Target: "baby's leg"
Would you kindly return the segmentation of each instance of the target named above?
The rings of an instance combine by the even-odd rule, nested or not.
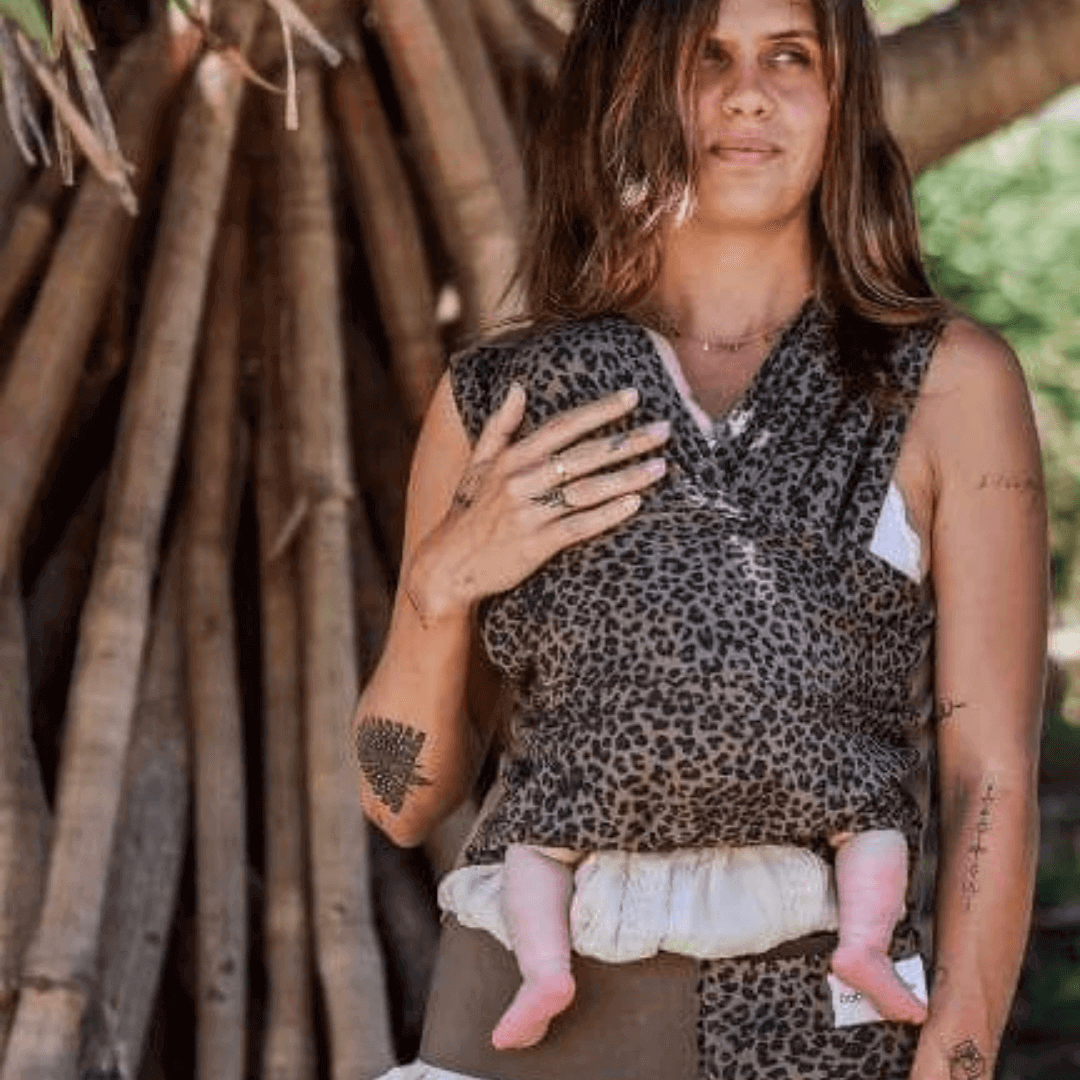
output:
[[[507,850],[503,878],[503,910],[523,981],[515,997],[493,1032],[492,1041],[497,1049],[521,1049],[535,1044],[542,1039],[553,1017],[568,1007],[574,997],[575,987],[570,965],[569,909],[573,883],[573,869],[580,856],[571,851],[512,844]]]
[[[903,834],[896,830],[874,830],[832,838],[836,849],[836,872],[839,906],[839,945],[832,958],[831,968],[847,984],[866,995],[885,1019],[913,1023],[922,1023],[928,1011],[897,976],[887,952],[894,927],[903,913],[907,874],[907,848]]]

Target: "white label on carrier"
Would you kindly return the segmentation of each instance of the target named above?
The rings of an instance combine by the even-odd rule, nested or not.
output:
[[[866,997],[860,992],[851,988],[830,971],[827,976],[831,992],[835,1027],[842,1028],[881,1021],[882,1017]],[[917,954],[894,963],[894,969],[901,980],[920,1002],[926,1004],[928,999],[924,967],[921,956]]]

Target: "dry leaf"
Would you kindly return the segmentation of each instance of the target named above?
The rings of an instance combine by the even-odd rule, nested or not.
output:
[[[315,47],[332,67],[341,63],[342,58],[340,52],[329,43],[307,16],[293,0],[266,0],[278,14],[284,25],[288,24],[292,30]]]
[[[291,30],[288,22],[281,15],[281,23],[286,59],[286,103],[285,126],[286,130],[298,130],[299,123],[296,82],[295,61],[293,51]]]
[[[38,158],[30,145],[28,133],[37,145],[42,160],[46,166],[52,164],[46,138],[41,128],[27,82],[25,69],[13,36],[11,26],[6,20],[0,18],[0,78],[2,82],[4,105],[10,128],[17,145],[25,161],[30,165],[38,165]]]
[[[75,163],[71,135],[58,110],[54,108],[52,112],[54,141],[56,145],[58,165],[61,173],[62,181],[65,186],[74,186],[75,180]],[[67,94],[69,90],[67,71],[60,69],[57,73],[58,83],[63,92]]]
[[[115,187],[123,206],[134,216],[137,212],[137,201],[126,176],[132,169],[120,156],[109,153],[91,126],[71,100],[47,66],[37,54],[34,45],[18,30],[15,36],[19,50],[31,71],[59,114],[90,163],[101,178]]]

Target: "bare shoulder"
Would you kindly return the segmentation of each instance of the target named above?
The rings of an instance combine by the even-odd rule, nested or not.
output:
[[[926,378],[924,393],[930,401],[942,395],[969,396],[1027,395],[1022,368],[1012,348],[1000,334],[953,309],[939,339]]]
[[[444,373],[434,394],[418,438],[411,469],[407,505],[403,565],[418,544],[446,514],[471,452],[469,439],[455,401],[448,373]]]
[[[1038,441],[1031,399],[1020,363],[1011,347],[1000,335],[964,315],[954,312],[943,330],[926,375],[915,418],[922,446],[927,454],[938,494],[953,484],[1014,483],[1023,477],[1025,483],[1041,485]]]

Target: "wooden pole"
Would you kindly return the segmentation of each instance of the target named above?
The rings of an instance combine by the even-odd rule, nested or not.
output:
[[[70,648],[77,632],[78,618],[90,584],[96,541],[102,517],[108,477],[104,470],[95,481],[68,522],[61,538],[33,582],[26,600],[29,671],[32,699],[36,697],[48,681],[56,679],[61,661]]]
[[[354,327],[346,327],[346,343],[348,362],[350,426],[354,465],[360,486],[372,502],[374,522],[393,563],[389,569],[395,570],[403,544],[406,491],[414,442],[414,437],[397,396],[367,339]]]
[[[304,714],[308,779],[313,907],[317,961],[328,1017],[333,1080],[362,1080],[379,1075],[393,1064],[381,955],[371,913],[366,830],[350,754],[349,723],[358,695],[349,546],[349,504],[352,494],[346,412],[340,298],[327,139],[319,75],[306,67],[299,71],[300,131],[280,134],[281,220],[284,275],[293,312],[292,362],[300,437],[292,470],[295,482],[308,496],[310,508],[301,542]]]
[[[47,1080],[68,1074],[77,1059],[79,1028],[96,962],[105,886],[148,619],[150,591],[165,503],[172,481],[210,261],[243,88],[241,77],[211,53],[201,61],[180,126],[117,447],[92,584],[80,625],[80,641],[71,691],[54,835],[41,922],[24,964],[28,988],[19,999],[2,1080]],[[246,48],[260,12],[253,0],[235,0],[224,10],[230,31]]]
[[[516,72],[532,71],[539,75],[545,85],[552,86],[558,73],[558,58],[538,43],[531,30],[512,0],[470,0],[476,10],[476,14],[493,48],[507,68]]]
[[[459,0],[432,0],[433,9],[444,38],[453,58],[493,166],[495,176],[515,230],[520,235],[524,223],[525,205],[525,182],[520,147],[500,92],[494,69],[483,39],[473,4]]]
[[[373,0],[372,4],[408,121],[417,141],[419,160],[448,249],[457,262],[464,281],[467,322],[473,329],[514,315],[520,306],[515,292],[508,292],[518,258],[518,236],[498,184],[485,145],[452,58],[426,0]]]
[[[17,997],[24,948],[36,924],[44,882],[49,826],[49,816],[30,730],[30,699],[25,632],[21,600],[15,580],[0,583],[0,1056],[2,1060]]]
[[[268,1080],[312,1080],[315,1066],[311,971],[311,923],[307,889],[306,800],[299,672],[300,640],[296,558],[291,546],[275,558],[270,555],[285,523],[291,498],[286,443],[287,424],[280,381],[281,337],[276,316],[280,304],[279,267],[269,242],[260,253],[260,293],[262,301],[261,372],[256,457],[256,508],[258,516],[262,647],[264,801],[266,806],[264,932],[267,987],[265,1038],[262,1051],[262,1075]]]
[[[114,189],[92,173],[85,178],[55,250],[28,323],[12,359],[0,397],[0,500],[0,568],[14,565],[25,524],[76,391],[87,349],[99,323],[102,307],[112,284],[115,264],[123,258],[131,235],[131,219],[118,202]],[[131,47],[141,49],[144,60],[118,115],[119,138],[126,158],[136,165],[135,189],[147,183],[147,164],[156,128],[181,72],[163,62],[161,36],[154,31]]]
[[[189,792],[189,737],[183,667],[182,600],[187,529],[182,523],[176,528],[165,560],[125,766],[122,802],[111,859],[102,924],[98,984],[95,996],[100,1022],[83,1042],[79,1075],[134,1080],[139,1077],[173,919],[188,833]]]
[[[435,301],[419,221],[374,82],[362,58],[342,64],[332,78],[333,99],[341,131],[345,163],[356,213],[361,224],[367,259],[375,284],[383,324],[390,346],[393,372],[413,425],[419,425],[442,371],[443,349],[435,319]]]
[[[245,259],[245,226],[249,186],[244,170],[236,170],[214,260],[215,270],[207,314],[207,330],[195,401],[190,501],[191,529],[187,554],[184,619],[194,767],[197,939],[196,1076],[208,1080],[240,1080],[246,1075],[248,942],[246,794],[243,729],[236,650],[236,630],[231,585],[234,538],[230,525],[230,482],[233,474],[240,372],[240,292]]]

